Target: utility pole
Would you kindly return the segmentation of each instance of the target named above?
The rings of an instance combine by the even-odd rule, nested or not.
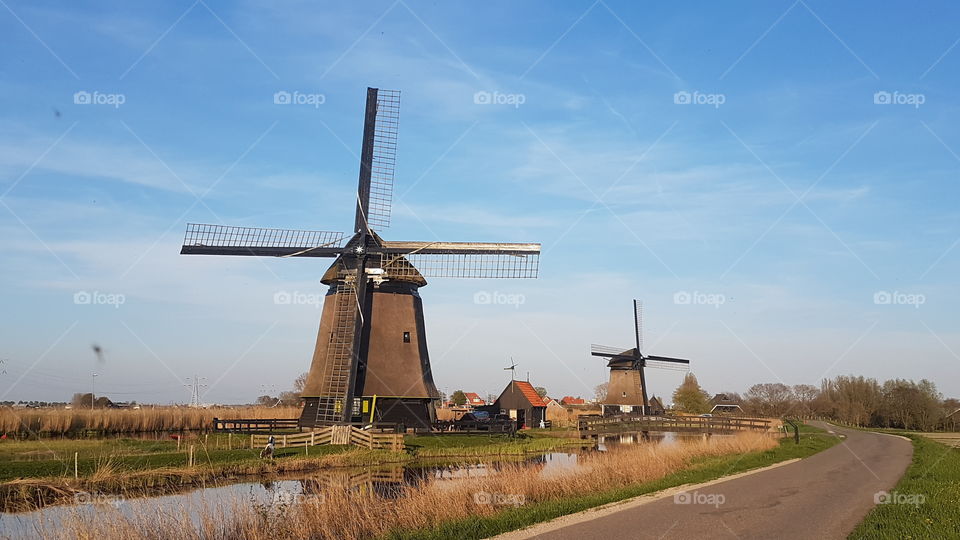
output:
[[[98,375],[96,372],[92,373],[92,382],[91,403],[91,412],[94,408],[95,400],[95,380]]]

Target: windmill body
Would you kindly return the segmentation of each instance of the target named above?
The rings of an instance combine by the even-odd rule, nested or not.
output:
[[[644,369],[648,367],[687,371],[690,360],[662,356],[644,355],[642,351],[642,304],[634,300],[635,347],[628,349],[598,345],[591,345],[591,356],[607,358],[607,366],[610,370],[607,394],[601,404],[603,415],[628,414],[651,414]]]
[[[540,244],[533,243],[426,242],[382,240],[377,231],[389,225],[399,114],[399,92],[368,87],[353,235],[334,232],[189,224],[181,254],[336,258],[320,280],[330,287],[325,299],[309,374],[301,396],[306,403],[299,422],[306,427],[348,423],[395,423],[426,428],[434,419],[434,402],[440,398],[433,380],[426,341],[423,307],[418,290],[427,284],[426,277],[495,278],[536,278],[538,270]]]

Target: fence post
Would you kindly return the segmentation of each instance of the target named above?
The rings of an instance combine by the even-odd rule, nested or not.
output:
[[[287,445],[287,436],[285,435],[284,434],[283,439],[282,445],[285,449]]]
[[[75,470],[75,479],[79,478],[78,477],[78,452],[75,452],[74,468]]]

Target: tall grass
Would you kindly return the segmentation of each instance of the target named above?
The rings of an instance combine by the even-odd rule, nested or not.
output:
[[[418,486],[406,488],[405,496],[394,499],[384,499],[371,490],[329,489],[303,499],[299,504],[258,506],[235,501],[232,507],[188,509],[131,515],[110,510],[93,515],[76,514],[50,537],[105,538],[139,537],[181,540],[185,538],[244,538],[254,540],[274,540],[288,538],[328,538],[349,539],[372,538],[399,531],[428,528],[473,516],[488,516],[512,507],[486,503],[491,499],[510,499],[527,505],[611,490],[656,480],[690,466],[696,459],[766,450],[779,446],[776,438],[756,433],[745,433],[735,436],[668,445],[649,443],[619,447],[608,452],[581,455],[577,467],[545,474],[541,469],[520,464],[504,464],[498,474],[450,481],[428,480]]]
[[[297,418],[301,410],[296,407],[246,407],[205,409],[182,407],[167,407],[145,408],[139,410],[123,409],[16,409],[9,407],[0,407],[0,433],[22,433],[52,435],[64,435],[87,431],[103,433],[136,433],[209,429],[214,418],[228,419],[249,418],[253,419],[270,418]]]

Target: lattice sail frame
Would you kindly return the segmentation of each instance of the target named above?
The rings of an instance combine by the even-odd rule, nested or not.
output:
[[[457,253],[439,254],[415,254],[398,255],[386,254],[381,255],[381,266],[388,276],[400,278],[422,276],[426,278],[508,278],[521,279],[538,277],[539,254],[514,255],[510,254],[461,254]],[[397,264],[406,259],[410,264]]]
[[[389,227],[391,218],[392,200],[399,125],[400,99],[400,91],[377,89],[377,112],[375,121],[367,222],[369,227],[378,230]]]
[[[342,247],[347,236],[341,232],[245,227],[187,223],[183,246],[196,247],[222,247],[245,248],[277,247],[292,248]]]

